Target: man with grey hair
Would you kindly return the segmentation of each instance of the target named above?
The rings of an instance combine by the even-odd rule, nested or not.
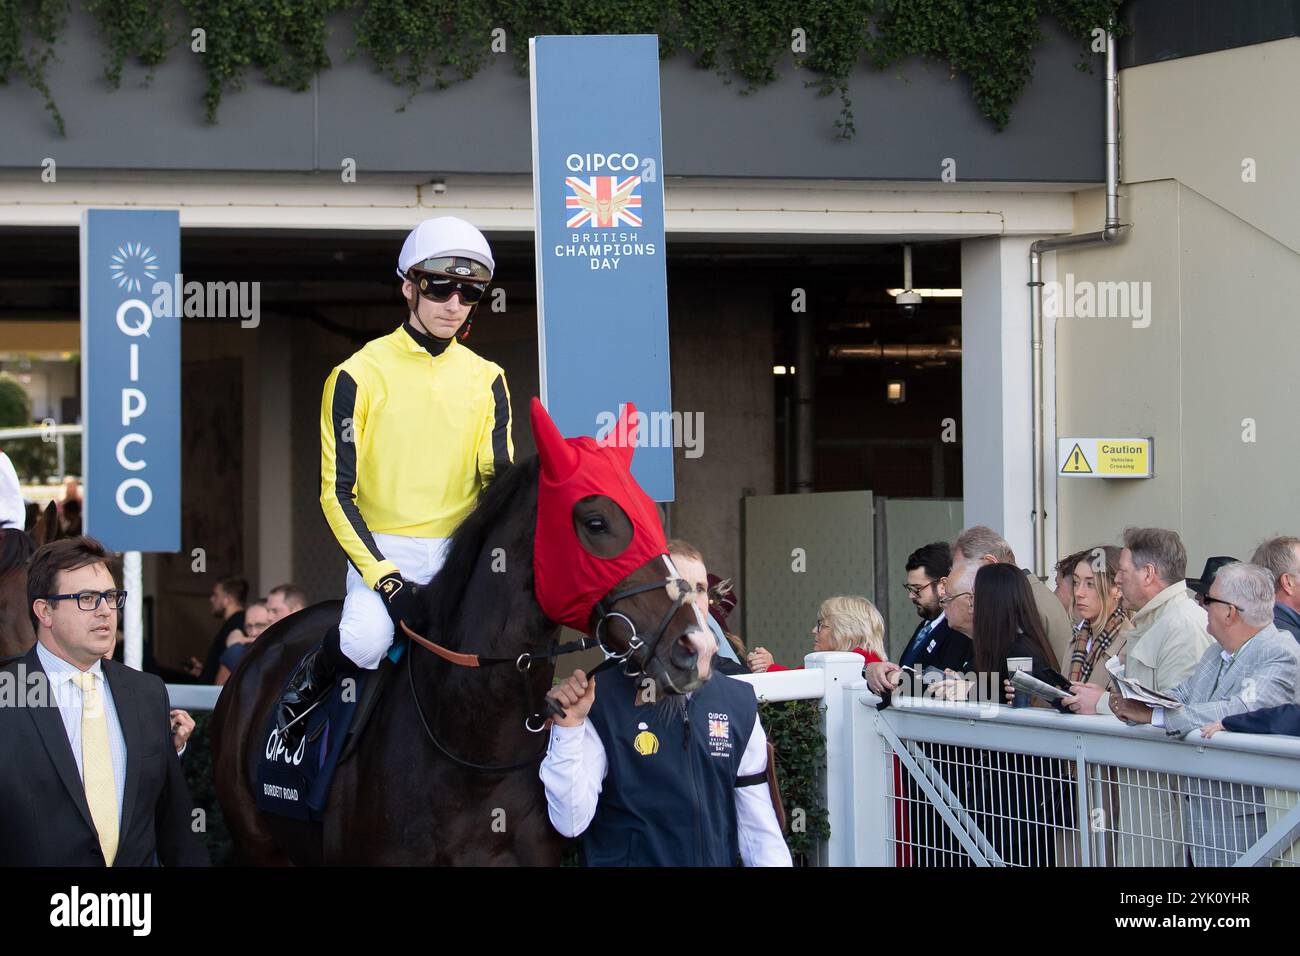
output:
[[[1120,657],[1126,676],[1157,692],[1167,693],[1190,677],[1213,640],[1206,629],[1206,611],[1193,600],[1185,583],[1186,551],[1176,531],[1151,528],[1130,528],[1125,531],[1116,584],[1121,589],[1124,605],[1135,614]],[[1116,858],[1120,866],[1183,866],[1186,861],[1179,844],[1169,836],[1183,833],[1178,776],[1116,767],[1114,772],[1118,795],[1110,827],[1114,829]],[[1115,696],[1107,697],[1100,686],[1075,683],[1063,704],[1078,714],[1111,713]]]
[[[1073,638],[1072,623],[1067,612],[1054,592],[1030,572],[1025,571],[1051,649],[1056,658],[1056,669],[1060,670],[1070,660],[1070,650]],[[986,526],[973,526],[962,531],[952,545],[953,568],[963,561],[1017,565],[1014,551],[1004,537]]]
[[[1268,539],[1257,548],[1252,558],[1252,563],[1267,568],[1273,576],[1275,592],[1273,622],[1280,629],[1289,633],[1300,643],[1300,538],[1289,536],[1281,536]]]
[[[1132,700],[1112,699],[1112,711],[1120,718],[1136,724],[1150,723],[1164,728],[1172,736],[1184,736],[1192,730],[1230,716],[1295,701],[1300,668],[1300,650],[1294,640],[1272,623],[1273,577],[1269,569],[1237,561],[1220,569],[1204,600],[1210,633],[1218,644],[1206,649],[1191,677],[1165,692],[1183,705],[1176,708],[1151,707]],[[1197,866],[1231,866],[1266,830],[1263,796],[1259,788],[1194,777],[1183,783],[1185,824],[1192,862]]]

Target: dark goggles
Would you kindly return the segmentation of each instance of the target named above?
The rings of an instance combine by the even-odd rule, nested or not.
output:
[[[433,273],[423,273],[412,270],[408,276],[415,286],[419,295],[431,301],[440,303],[448,300],[452,295],[459,293],[464,304],[471,305],[478,303],[486,292],[489,283],[485,281],[474,281],[461,277],[454,277]]]

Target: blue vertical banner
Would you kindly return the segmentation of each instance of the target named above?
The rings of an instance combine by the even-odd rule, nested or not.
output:
[[[673,461],[674,425],[670,392],[658,42],[655,35],[623,36],[543,36],[530,39],[533,169],[541,400],[563,434],[601,437],[612,429],[622,405],[631,401],[637,409],[639,426],[632,472],[654,501],[672,501],[674,496]]]
[[[153,309],[154,301],[171,302],[173,284],[181,273],[179,213],[175,210],[90,210],[83,212],[80,235],[82,415],[85,531],[116,551],[177,552],[180,548],[180,325],[170,309]]]

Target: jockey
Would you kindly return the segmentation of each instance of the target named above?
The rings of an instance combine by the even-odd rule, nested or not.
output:
[[[347,589],[340,625],[295,670],[277,709],[277,725],[287,748],[306,722],[287,727],[328,690],[338,669],[376,669],[389,649],[400,621],[422,634],[423,615],[417,590],[440,569],[450,533],[474,506],[479,491],[513,460],[510,399],[503,370],[461,344],[469,335],[473,313],[493,276],[494,261],[486,238],[473,225],[452,216],[423,221],[406,237],[397,264],[409,316],[398,329],[365,345],[331,372],[325,383],[321,416],[321,508],[348,560]]]

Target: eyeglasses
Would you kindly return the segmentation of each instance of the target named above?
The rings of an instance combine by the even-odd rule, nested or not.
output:
[[[420,296],[434,302],[443,303],[459,291],[463,303],[470,305],[478,303],[485,293],[488,283],[480,281],[470,281],[460,278],[453,278],[437,274],[411,272],[410,277],[417,289]]]
[[[1202,604],[1205,606],[1216,603],[1223,604],[1237,609],[1240,613],[1244,613],[1240,607],[1234,603],[1210,596],[1209,594],[1202,595]]]
[[[907,593],[913,597],[918,597],[926,590],[934,586],[936,582],[932,582],[925,584],[927,585],[919,586],[905,583],[904,588]]]
[[[819,631],[824,628],[830,626],[826,624],[821,620],[819,618],[816,622],[814,630]]]
[[[45,595],[44,600],[53,601],[65,599],[75,599],[80,610],[89,612],[97,609],[102,601],[106,601],[111,609],[121,609],[124,605],[127,594],[126,590],[114,589],[101,592],[86,590],[75,593]]]
[[[971,597],[971,603],[973,607],[973,592],[967,591],[944,597],[939,599],[939,605],[945,608],[960,597],[967,596]]]

